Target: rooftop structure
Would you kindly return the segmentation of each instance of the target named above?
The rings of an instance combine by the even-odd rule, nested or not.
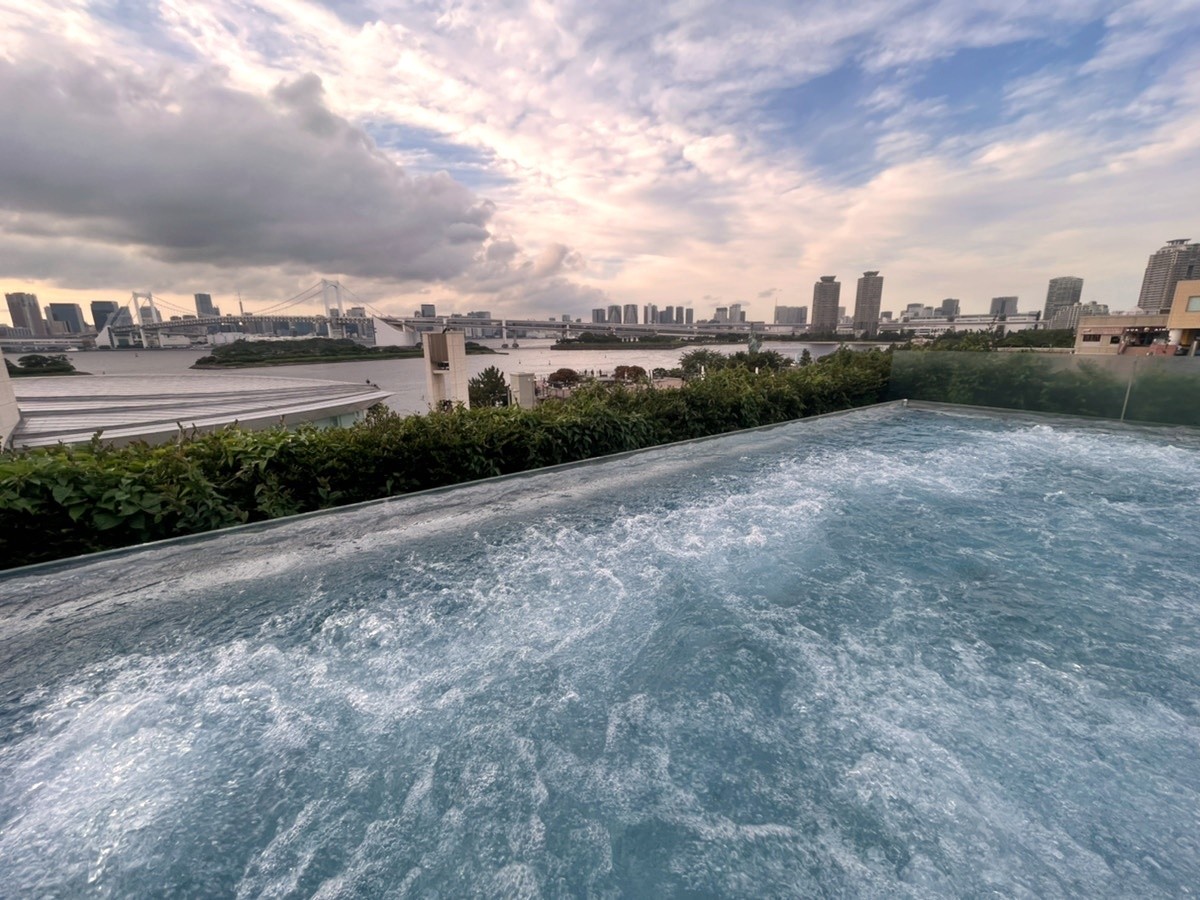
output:
[[[372,385],[239,374],[207,373],[203,374],[158,376],[122,375],[26,378],[10,381],[22,417],[12,436],[13,447],[28,447],[86,443],[99,431],[105,441],[121,445],[135,441],[166,442],[183,430],[211,431],[234,423],[252,430],[309,423],[321,425],[349,425],[371,406],[384,400],[391,394]]]

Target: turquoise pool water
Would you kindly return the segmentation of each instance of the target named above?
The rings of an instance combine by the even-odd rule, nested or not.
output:
[[[1089,896],[1180,896],[1200,886],[1200,614],[1200,441],[1190,434],[890,408],[782,427],[0,578],[0,894],[7,896]]]

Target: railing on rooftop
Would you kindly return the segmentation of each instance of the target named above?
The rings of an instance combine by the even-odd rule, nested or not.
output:
[[[1119,357],[1067,356],[1037,353],[988,353],[937,351],[902,351],[894,353],[889,399],[909,399],[1102,418],[1134,422],[1200,426],[1200,357]]]

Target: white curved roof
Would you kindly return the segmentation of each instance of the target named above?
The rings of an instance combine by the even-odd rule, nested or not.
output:
[[[22,419],[11,439],[15,447],[84,443],[100,430],[105,441],[120,444],[143,440],[153,443],[172,439],[181,428],[208,431],[236,422],[248,428],[265,428],[280,424],[293,425],[358,412],[386,399],[391,394],[374,385],[219,372],[215,373],[143,376],[129,375],[29,377],[12,380]]]

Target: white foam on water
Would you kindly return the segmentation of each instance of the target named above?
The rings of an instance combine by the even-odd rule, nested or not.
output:
[[[331,544],[311,554],[282,542],[290,565],[253,576],[248,556],[227,583],[212,571],[183,574],[182,601],[157,588],[122,600],[158,623],[133,647],[97,639],[40,677],[26,660],[20,696],[0,724],[0,879],[28,894],[150,895],[162,891],[268,896],[673,894],[947,896],[1175,896],[1200,881],[1198,574],[1174,563],[1192,539],[1200,452],[1132,432],[939,416],[873,416],[824,426],[816,441],[802,427],[740,437],[547,476],[554,499],[521,498],[538,480],[502,487],[502,508],[431,512],[392,522],[379,507],[320,520]]]

